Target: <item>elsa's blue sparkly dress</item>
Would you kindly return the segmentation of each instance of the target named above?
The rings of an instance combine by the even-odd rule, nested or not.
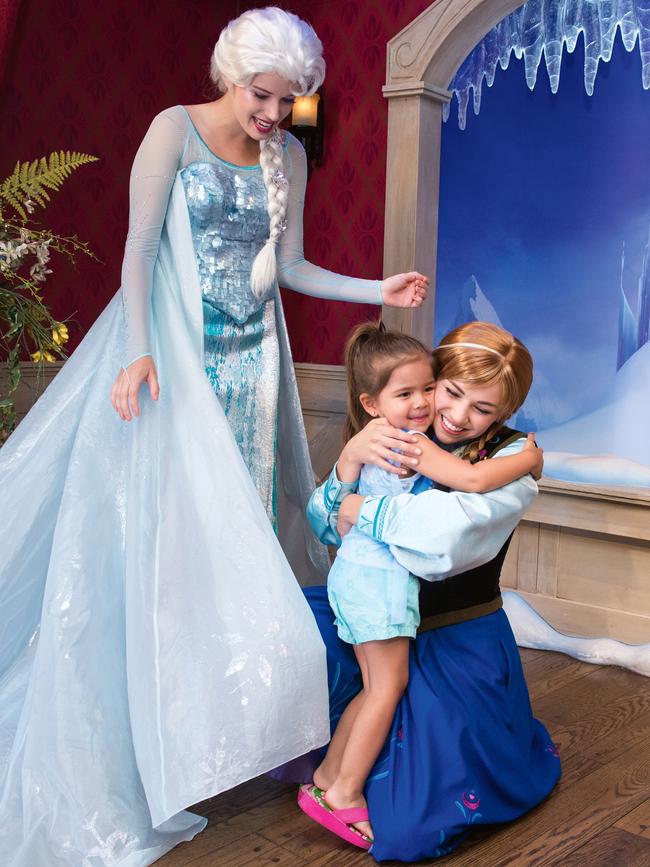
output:
[[[0,857],[2,867],[144,867],[202,829],[206,821],[185,809],[326,742],[329,735],[325,649],[295,576],[310,581],[327,565],[323,548],[302,533],[304,506],[314,485],[278,288],[255,300],[248,284],[251,262],[269,233],[260,167],[235,167],[214,156],[202,141],[180,105],[157,116],[138,151],[131,178],[131,211],[121,288],[35,407],[0,451]],[[349,280],[311,266],[302,255],[302,213],[306,168],[302,147],[291,137],[285,147],[285,171],[290,181],[288,227],[277,253],[282,285],[323,296],[379,302],[378,282]],[[156,360],[161,396],[155,404],[142,388],[140,418],[125,425],[109,405],[110,390],[119,367],[149,353]],[[279,532],[294,541],[289,565],[273,527],[277,514]]]

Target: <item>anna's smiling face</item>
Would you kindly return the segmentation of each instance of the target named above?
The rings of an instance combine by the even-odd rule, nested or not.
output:
[[[435,411],[433,423],[434,432],[439,442],[447,444],[459,443],[479,438],[494,422],[503,419],[503,405],[504,399],[502,386],[498,383],[478,386],[458,379],[439,378],[436,383],[435,392]]]

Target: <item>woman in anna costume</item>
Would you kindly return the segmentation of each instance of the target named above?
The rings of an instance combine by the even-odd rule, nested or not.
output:
[[[517,647],[501,602],[498,579],[512,533],[538,490],[530,475],[486,495],[440,491],[364,499],[353,493],[356,485],[342,483],[338,477],[350,478],[350,468],[372,462],[389,469],[397,448],[404,452],[403,463],[409,466],[415,449],[407,434],[374,421],[347,444],[328,481],[313,494],[309,509],[310,521],[321,541],[337,545],[340,532],[353,525],[369,536],[389,544],[397,561],[421,578],[420,603],[421,625],[410,651],[408,687],[398,707],[389,736],[369,777],[365,792],[375,839],[370,851],[376,860],[412,861],[445,855],[458,846],[473,826],[512,821],[545,799],[560,776],[558,753],[543,725],[533,718]],[[526,436],[502,424],[523,404],[532,380],[532,360],[523,344],[498,327],[474,321],[447,334],[435,352],[439,366],[432,437],[441,446],[465,454],[469,460],[498,458],[521,450]],[[360,688],[359,672],[351,649],[338,638],[324,587],[305,590],[327,647],[332,727]],[[313,762],[300,769],[307,778],[319,760],[312,753]],[[419,468],[426,473],[426,442]],[[328,781],[320,778],[317,785],[326,790]]]

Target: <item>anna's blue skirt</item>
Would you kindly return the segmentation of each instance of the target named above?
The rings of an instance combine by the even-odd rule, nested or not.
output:
[[[422,633],[411,643],[409,685],[398,707],[389,737],[368,779],[366,792],[375,838],[371,853],[377,861],[392,860],[410,861],[446,855],[461,843],[473,826],[513,821],[542,801],[556,784],[561,772],[558,753],[543,725],[534,719],[517,647],[505,613],[501,611],[463,623]],[[361,686],[360,675],[351,646],[339,640],[324,587],[313,587],[304,589],[327,647],[331,721],[333,730],[347,704]],[[312,754],[311,762],[295,763],[293,771],[305,778],[319,757]]]

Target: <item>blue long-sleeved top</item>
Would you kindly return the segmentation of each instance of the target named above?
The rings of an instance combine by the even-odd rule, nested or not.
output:
[[[409,494],[364,498],[357,525],[362,532],[389,545],[395,559],[413,574],[426,580],[435,581],[467,571],[495,557],[537,494],[537,486],[532,476],[528,475],[499,489],[483,494],[429,490],[417,495]],[[341,541],[336,529],[338,510],[344,497],[356,491],[357,483],[343,483],[337,478],[335,466],[326,482],[314,491],[308,504],[307,513],[311,528],[324,544],[339,545]],[[525,443],[523,436],[505,447],[493,459],[519,452]]]

